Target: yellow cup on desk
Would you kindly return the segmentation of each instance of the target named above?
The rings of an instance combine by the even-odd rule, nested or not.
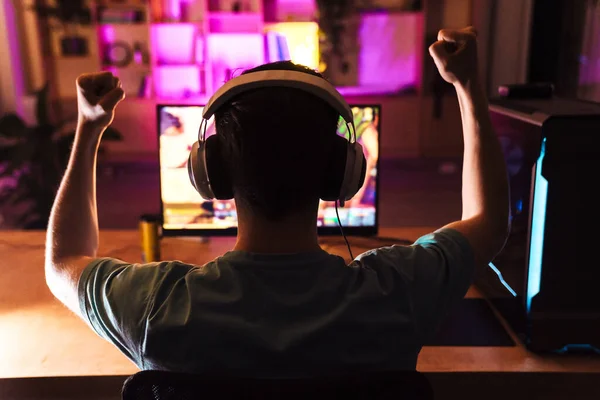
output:
[[[139,226],[142,254],[142,262],[146,263],[160,260],[160,216],[156,215],[147,214],[140,216]]]

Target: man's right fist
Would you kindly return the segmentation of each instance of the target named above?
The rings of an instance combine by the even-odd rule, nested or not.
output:
[[[433,44],[429,47],[429,51],[442,77],[448,82],[455,85],[463,85],[477,78],[478,65],[477,54],[476,32],[473,26],[458,30],[452,29],[444,29],[439,31],[438,36],[438,41]]]
[[[80,75],[76,80],[77,88],[78,106],[79,122],[93,128],[95,132],[102,133],[111,123],[113,119],[116,106],[125,98],[125,94],[123,90],[119,79],[109,72],[101,72]]]

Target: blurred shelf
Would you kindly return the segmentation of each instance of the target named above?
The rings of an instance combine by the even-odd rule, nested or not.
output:
[[[201,70],[204,70],[207,66],[203,63],[195,63],[191,62],[189,63],[171,63],[167,64],[159,63],[154,64],[153,67],[158,68],[167,68],[171,67],[175,68],[182,67],[195,67]]]
[[[131,3],[132,2],[127,2],[123,4],[119,4],[118,2],[113,1],[109,2],[105,1],[97,1],[96,7],[99,8],[121,9],[124,10],[138,10],[142,9],[145,10],[148,6],[143,1],[139,4]]]
[[[107,27],[112,27],[116,26],[121,27],[128,26],[139,27],[148,26],[151,24],[148,22],[100,22],[96,25],[100,28]]]
[[[242,12],[238,13],[232,12],[214,12],[209,15],[208,18],[209,29],[211,33],[251,33],[262,32],[264,24],[262,13],[248,12]]]
[[[258,18],[263,19],[262,13],[256,12],[239,12],[219,11],[211,12],[208,16],[209,19],[218,18]]]
[[[117,70],[138,71],[150,71],[152,68],[152,66],[148,64],[138,64],[132,63],[132,64],[125,66],[117,66],[108,64],[104,64],[100,67],[105,70]]]
[[[185,22],[150,22],[149,24],[154,27],[159,27],[163,26],[167,27],[178,26],[192,26],[197,27],[198,25],[202,25],[204,21],[187,21]]]
[[[73,62],[88,63],[91,61],[95,61],[96,57],[96,54],[89,54],[89,53],[85,55],[74,55],[70,56],[58,55],[53,56],[53,60],[59,62],[64,61]]]
[[[357,7],[357,11],[363,14],[367,14],[378,13],[394,15],[403,14],[420,14],[424,13],[423,9],[408,9],[399,7],[379,8],[375,7],[369,8],[371,7]]]

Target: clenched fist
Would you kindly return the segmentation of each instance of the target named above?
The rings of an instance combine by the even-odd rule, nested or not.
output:
[[[438,41],[433,44],[429,47],[429,51],[442,77],[448,82],[455,85],[463,85],[477,78],[478,65],[476,36],[478,35],[473,27],[468,27],[460,30],[450,29],[444,29],[439,31],[438,36]]]
[[[109,72],[83,74],[77,78],[78,118],[81,125],[91,130],[95,133],[101,134],[111,123],[114,117],[114,112],[118,103],[124,99],[125,95],[119,79]]]

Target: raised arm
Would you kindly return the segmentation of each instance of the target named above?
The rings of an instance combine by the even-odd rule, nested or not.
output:
[[[460,30],[441,30],[438,35],[438,41],[431,46],[429,50],[443,78],[455,87],[461,111],[464,140],[464,152],[462,181],[462,219],[445,226],[461,232],[469,241],[473,249],[478,265],[489,263],[503,247],[507,237],[509,226],[509,194],[507,173],[503,153],[498,139],[493,131],[488,109],[488,102],[478,76],[477,66],[476,33],[472,27]]]
[[[47,234],[45,268],[47,284],[54,295],[75,313],[79,314],[77,291],[78,282],[82,271],[93,259],[96,255],[99,239],[95,188],[97,151],[103,133],[113,120],[115,107],[125,97],[119,80],[109,72],[96,74],[88,74],[80,76],[77,81],[78,107],[78,124],[73,147],[68,166],[60,186],[51,212]]]

